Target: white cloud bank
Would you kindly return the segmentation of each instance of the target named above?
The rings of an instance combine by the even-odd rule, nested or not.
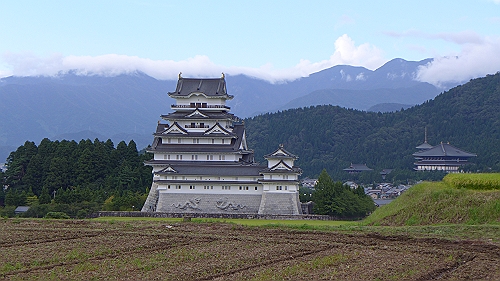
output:
[[[356,46],[353,40],[345,34],[337,39],[334,46],[335,50],[332,56],[327,60],[313,63],[307,60],[302,60],[292,68],[286,69],[274,69],[270,63],[257,68],[241,67],[227,67],[214,64],[207,56],[196,56],[182,61],[164,60],[153,60],[132,56],[112,54],[97,56],[64,56],[60,54],[54,54],[48,57],[42,58],[29,53],[7,53],[3,55],[4,63],[11,71],[0,71],[1,77],[10,76],[52,76],[71,71],[75,71],[80,74],[94,74],[112,76],[124,73],[140,71],[158,79],[176,79],[179,72],[188,77],[208,77],[219,76],[222,72],[232,75],[243,74],[273,82],[296,79],[338,64],[345,64],[363,66],[372,69],[379,67],[387,61],[382,58],[382,51],[366,43]]]
[[[495,73],[500,71],[500,42],[500,38],[485,38],[477,43],[464,43],[459,53],[450,55],[445,57],[436,58],[431,62],[424,66],[420,67],[416,79],[420,81],[428,82],[437,86],[442,86],[447,83],[453,83],[453,84],[465,82],[471,79]]]
[[[164,60],[154,60],[132,56],[111,54],[98,56],[64,56],[57,54],[43,58],[27,53],[7,53],[3,55],[3,63],[9,70],[0,70],[0,77],[11,76],[53,76],[70,71],[75,71],[80,74],[94,74],[111,76],[139,71],[158,79],[166,79],[175,80],[180,71],[186,77],[218,77],[222,72],[232,75],[242,74],[274,82],[293,80],[336,65],[344,65],[362,66],[373,70],[384,64],[387,60],[383,58],[383,51],[367,43],[357,45],[348,35],[343,35],[334,42],[334,52],[329,59],[318,62],[312,62],[308,60],[302,60],[293,67],[286,69],[276,69],[269,63],[258,68],[242,67],[228,67],[214,64],[207,56],[196,56],[182,61]],[[394,37],[417,37],[435,40],[443,40],[461,46],[461,50],[454,54],[447,54],[420,68],[416,77],[419,81],[428,82],[437,86],[444,86],[448,83],[459,83],[500,71],[500,37],[482,37],[473,32],[427,34],[417,31],[408,31],[403,33],[389,32],[385,34]],[[365,77],[356,77],[357,80]]]
[[[430,83],[439,87],[448,84],[455,84],[465,82],[471,79],[495,73],[500,71],[500,37],[485,37],[481,36],[475,32],[469,30],[455,33],[426,33],[416,30],[410,30],[403,32],[385,32],[386,35],[397,38],[408,37],[420,38],[430,40],[442,40],[460,46],[461,50],[453,54],[441,54],[441,56],[435,56],[434,60],[426,65],[419,68],[416,79],[417,80]]]

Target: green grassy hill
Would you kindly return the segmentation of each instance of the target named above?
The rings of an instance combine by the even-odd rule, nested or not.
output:
[[[423,182],[413,187],[389,204],[378,209],[363,222],[371,225],[391,225],[395,226],[408,225],[453,224],[500,224],[500,183],[500,174],[459,174],[461,175],[450,174],[444,178],[442,182]],[[472,180],[478,182],[493,183],[488,186],[484,183],[482,189],[477,188],[478,184],[469,186],[462,184]]]

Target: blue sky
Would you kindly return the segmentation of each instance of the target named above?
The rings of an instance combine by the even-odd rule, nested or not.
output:
[[[139,70],[159,79],[175,79],[181,70],[185,76],[219,76],[221,72],[232,74],[245,74],[272,81],[294,79],[339,64],[363,66],[373,70],[392,59],[420,60],[432,57],[436,60],[416,74],[416,79],[437,84],[448,81],[462,81],[500,71],[500,0],[384,1],[315,1],[259,1],[192,1],[104,0],[70,1],[0,0],[0,76],[52,75],[73,69],[83,73],[98,73],[110,75]]]

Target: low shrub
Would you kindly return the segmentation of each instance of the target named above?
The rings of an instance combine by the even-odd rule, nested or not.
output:
[[[44,218],[49,219],[70,219],[70,218],[66,213],[62,212],[48,212],[44,217]]]

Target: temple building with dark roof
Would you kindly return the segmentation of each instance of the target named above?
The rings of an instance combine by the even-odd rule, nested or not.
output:
[[[343,170],[350,173],[358,173],[368,171],[372,171],[374,170],[370,168],[365,164],[353,164],[351,163],[349,167],[344,169]]]
[[[234,98],[227,93],[225,77],[205,79],[184,78],[180,74],[175,92],[169,92],[168,95],[176,100],[176,104],[171,105],[172,113],[160,116],[166,123],[158,122],[152,145],[147,151],[154,154],[154,158],[144,164],[152,166],[153,182],[147,199],[142,209],[143,212],[258,214],[301,214],[301,208],[298,194],[299,184],[298,177],[303,171],[293,164],[298,157],[289,152],[281,145],[273,152],[264,157],[267,161],[267,165],[262,165],[254,161],[254,153],[247,145],[244,124],[237,117],[230,113],[230,107],[226,106],[226,101]]]
[[[435,146],[429,145],[426,140],[423,144],[416,147],[420,151],[413,154],[416,161],[414,170],[419,171],[444,171],[450,173],[455,173],[460,171],[461,166],[467,164],[469,158],[478,156],[475,154],[466,152],[447,143],[441,143]]]

